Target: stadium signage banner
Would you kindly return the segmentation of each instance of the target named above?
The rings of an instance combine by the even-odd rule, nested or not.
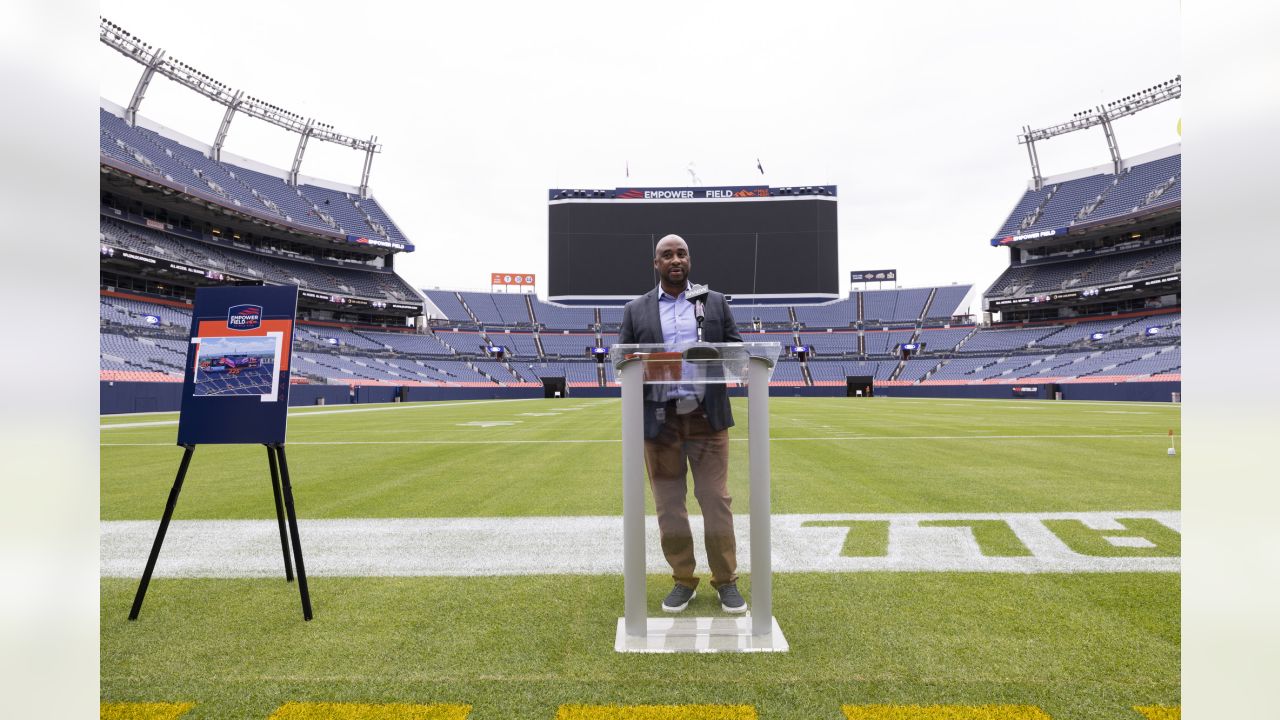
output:
[[[180,272],[215,280],[223,280],[228,277],[218,270],[209,270],[190,265],[165,260],[161,260],[129,251],[116,249],[106,245],[101,245],[101,254],[110,257],[119,257]]]
[[[315,291],[300,290],[299,295],[304,298],[333,304],[365,307],[388,308],[421,312],[421,306],[396,303],[389,303],[377,300],[372,301],[314,292]]]
[[[1180,275],[1174,275],[1148,280],[1141,284],[1145,287],[1178,282],[1180,281]]]
[[[1017,298],[998,300],[993,303],[994,306],[1006,306],[1028,304],[1032,302],[1032,298],[1028,297],[1024,297],[1020,298]]]
[[[200,268],[172,262],[168,262],[169,269],[205,277],[208,271]]]
[[[700,187],[672,188],[616,188],[615,199],[634,200],[679,200],[769,197],[769,186],[723,186],[710,188]]]
[[[719,186],[717,187],[675,187],[653,188],[616,188],[603,199],[620,200],[711,200],[741,198],[768,198],[770,194],[768,186]],[[577,191],[563,189],[551,189],[550,199],[555,200],[560,199],[566,193],[572,193]],[[596,199],[591,196],[579,199]],[[830,191],[834,195],[834,187]]]
[[[535,275],[527,273],[496,273],[491,273],[491,285],[518,286],[535,286]]]
[[[995,238],[990,241],[992,246],[996,246],[1007,245],[1027,240],[1037,239],[1049,237],[1063,236],[1067,235],[1068,227],[1042,230],[1035,232],[1015,235],[1011,235],[1000,238]]]
[[[158,261],[156,259],[134,253],[127,251],[122,251],[119,253],[120,257],[137,261],[152,265],[156,265]]]
[[[390,248],[398,250],[412,250],[413,246],[408,244],[379,238],[370,238],[362,236],[348,235],[346,240],[354,244]]]
[[[192,313],[192,322],[180,410],[178,445],[245,443],[270,444],[285,442],[291,354],[299,288],[291,286],[242,286],[197,288]]]
[[[306,298],[317,300],[333,304],[345,304],[348,299],[342,296],[311,291],[300,290],[299,295]]]
[[[897,273],[896,269],[887,269],[889,270],[850,271],[850,282],[860,282],[864,283],[871,282],[878,282],[897,279]]]

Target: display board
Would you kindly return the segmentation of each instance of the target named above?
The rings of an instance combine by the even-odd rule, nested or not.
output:
[[[233,286],[196,289],[179,421],[178,445],[240,443],[276,444],[285,442],[291,353],[298,294],[295,286]]]
[[[549,239],[548,292],[551,300],[619,299],[638,296],[656,286],[657,278],[652,266],[655,245],[665,234],[678,234],[688,242],[692,262],[691,279],[738,298],[835,298],[843,296],[838,270],[837,205],[833,187],[830,195],[770,195],[768,188],[719,194],[712,188],[611,191],[612,197],[551,199],[549,207]]]

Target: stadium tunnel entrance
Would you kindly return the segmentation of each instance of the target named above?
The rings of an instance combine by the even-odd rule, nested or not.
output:
[[[857,376],[846,376],[846,397],[874,397],[874,389],[873,376],[865,375]]]
[[[543,398],[560,398],[568,396],[566,377],[542,377],[541,379],[543,386]]]

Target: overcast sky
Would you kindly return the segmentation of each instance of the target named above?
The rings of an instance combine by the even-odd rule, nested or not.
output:
[[[1022,124],[1041,127],[1180,75],[1178,0],[1047,3],[776,3],[479,3],[223,2],[216,4],[102,0],[102,15],[156,47],[230,86],[358,137],[377,135],[385,151],[374,158],[370,190],[418,249],[397,259],[398,271],[417,287],[487,289],[490,271],[537,273],[540,296],[546,297],[548,187],[685,186],[691,161],[703,184],[838,185],[841,278],[851,269],[899,268],[902,287],[971,282],[985,289],[1007,263],[1007,253],[988,242],[1021,195],[1031,174],[1025,147],[1015,143]],[[157,75],[140,110],[144,116],[210,144],[224,108]],[[242,115],[233,123],[225,150],[286,169],[291,164],[297,136]],[[1180,101],[1116,122],[1119,150],[1127,157],[1176,143]],[[1043,173],[1054,174],[1106,163],[1109,156],[1100,127],[1037,144]],[[363,155],[312,141],[302,166],[304,174],[358,185]],[[126,106],[142,67],[98,43],[102,97]]]

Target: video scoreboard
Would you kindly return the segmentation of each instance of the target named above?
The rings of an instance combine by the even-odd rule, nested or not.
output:
[[[679,234],[689,245],[692,263],[691,280],[740,299],[822,298],[834,299],[842,296],[839,279],[836,186],[810,186],[802,188],[772,188],[765,186],[675,188],[618,188],[611,190],[550,190],[549,212],[549,265],[548,292],[550,300],[606,300],[636,297],[655,287],[658,281],[652,262],[657,241],[668,234]]]

